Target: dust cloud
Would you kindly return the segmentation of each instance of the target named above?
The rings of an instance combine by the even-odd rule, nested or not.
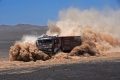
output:
[[[11,46],[10,48],[9,57],[10,61],[27,61],[25,62],[29,61],[44,60],[50,59],[49,58],[49,56],[41,51],[38,50],[36,46],[35,42],[37,38],[37,36],[31,36],[25,35],[27,36],[22,36],[24,37],[20,40],[22,41],[17,41],[14,46]]]
[[[120,18],[119,13],[120,15],[120,10],[107,9],[100,11],[97,10],[92,8],[87,10],[82,10],[75,8],[68,8],[70,9],[60,11],[59,14],[59,20],[55,22],[53,21],[49,21],[48,24],[49,29],[46,33],[47,35],[51,35],[68,36],[81,36],[82,41],[82,45],[76,47],[69,53],[65,53],[61,52],[51,57],[48,57],[50,56],[46,54],[36,48],[35,41],[38,38],[35,36],[23,36],[22,40],[15,43],[15,45],[10,48],[10,60],[15,61],[13,60],[28,61],[44,60],[53,59],[58,59],[62,58],[66,59],[70,59],[72,58],[71,56],[85,55],[85,57],[87,53],[87,56],[92,55],[98,56],[101,55],[106,55],[112,52],[120,52],[120,28]],[[71,43],[72,45],[72,42]]]
[[[115,52],[119,52],[120,50],[120,30],[119,32],[120,24],[120,20],[119,13],[120,15],[120,10],[115,10],[108,8],[110,9],[105,9],[101,11],[99,11],[95,9],[92,8],[88,10],[82,10],[75,8],[70,8],[66,10],[64,10],[59,12],[59,20],[57,22],[49,21],[48,25],[49,29],[46,34],[50,35],[57,34],[60,36],[81,36],[83,44],[74,48],[69,55],[80,55],[86,53],[90,54],[91,55],[106,55],[108,53]],[[71,43],[72,45],[72,42]]]

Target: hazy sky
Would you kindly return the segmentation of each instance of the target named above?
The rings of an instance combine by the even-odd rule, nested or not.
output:
[[[86,9],[95,8],[101,10],[105,7],[109,7],[108,6],[114,9],[117,9],[119,6],[119,1],[117,0],[0,0],[0,25],[5,24],[10,25],[14,25],[22,23],[25,24],[42,25],[46,25],[49,19],[50,20],[54,20],[54,21],[58,19],[58,14],[60,10],[68,9],[69,7],[73,7],[81,9]]]

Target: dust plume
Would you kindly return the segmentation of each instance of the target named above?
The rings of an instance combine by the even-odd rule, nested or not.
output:
[[[13,60],[28,61],[44,60],[53,59],[69,59],[73,58],[71,56],[77,56],[81,55],[88,56],[93,55],[97,56],[102,55],[106,55],[113,52],[120,52],[120,28],[120,18],[119,13],[120,15],[120,10],[107,9],[100,11],[99,11],[95,9],[82,10],[75,8],[70,8],[66,10],[64,10],[59,12],[59,20],[55,22],[51,21],[49,21],[48,25],[49,29],[46,33],[47,35],[51,35],[51,36],[55,35],[64,36],[81,36],[82,44],[83,45],[77,46],[69,53],[65,53],[61,52],[53,56],[50,56],[37,49],[35,42],[37,40],[37,36],[23,36],[22,40],[21,41],[17,41],[10,49],[10,54],[9,52],[10,58],[10,60],[15,61]],[[72,42],[71,43],[72,45]]]
[[[60,36],[81,36],[83,44],[74,48],[69,55],[78,55],[86,53],[89,53],[91,55],[97,55],[97,54],[101,55],[105,54],[104,55],[111,52],[119,52],[120,50],[120,30],[119,32],[120,24],[120,20],[119,13],[120,15],[120,10],[115,10],[111,9],[111,8],[100,11],[97,10],[92,8],[93,9],[86,10],[82,10],[74,8],[70,8],[66,10],[64,10],[59,12],[59,20],[55,22],[51,21],[48,24],[49,29],[46,34],[50,35],[57,34]]]
[[[59,52],[59,53],[53,56],[52,55],[52,59],[56,60],[57,59],[71,59],[73,58],[69,56],[68,53]]]
[[[13,45],[15,46],[12,46],[11,45],[9,54],[10,58],[9,56],[10,61],[27,61],[25,62],[29,61],[44,60],[50,59],[49,58],[49,56],[41,51],[38,50],[36,46],[35,41],[37,40],[37,36],[25,35],[27,36],[22,36],[24,37],[20,40],[22,41],[18,41]]]

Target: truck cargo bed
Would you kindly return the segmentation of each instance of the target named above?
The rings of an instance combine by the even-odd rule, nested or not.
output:
[[[61,46],[61,50],[64,51],[70,51],[75,47],[81,45],[82,41],[81,43],[81,37],[79,36],[66,36],[68,37],[64,36],[63,37],[59,37],[59,39]]]

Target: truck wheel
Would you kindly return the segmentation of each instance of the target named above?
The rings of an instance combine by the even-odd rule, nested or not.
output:
[[[63,49],[61,45],[60,49],[63,53]]]
[[[58,53],[63,51],[61,50],[60,48],[57,52]]]

